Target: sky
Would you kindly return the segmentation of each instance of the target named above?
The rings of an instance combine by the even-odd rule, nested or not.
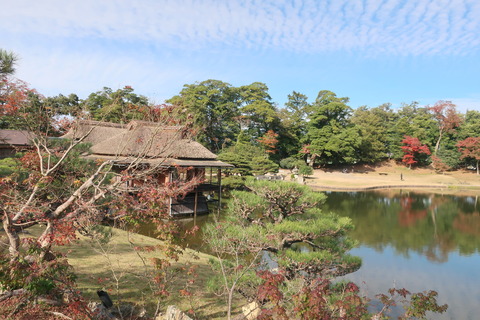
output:
[[[312,103],[320,90],[331,90],[341,97],[349,97],[352,109],[361,106],[375,107],[388,102],[395,107],[416,101],[422,106],[434,104],[437,100],[452,100],[460,112],[480,109],[480,1],[476,0],[185,0],[69,0],[0,0],[0,48],[15,52],[20,57],[15,75],[46,96],[75,93],[82,99],[106,86],[115,90],[131,85],[137,94],[146,95],[153,103],[160,103],[179,93],[184,85],[211,79],[221,80],[235,87],[261,81],[267,85],[273,101],[281,108],[293,91],[304,93]]]

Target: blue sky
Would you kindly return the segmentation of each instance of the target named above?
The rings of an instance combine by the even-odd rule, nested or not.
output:
[[[218,79],[236,86],[245,85],[257,81],[266,83],[273,100],[282,108],[292,90],[306,94],[312,102],[320,90],[332,90],[339,96],[348,96],[352,108],[364,105],[374,107],[389,101],[395,106],[416,101],[422,105],[434,103],[439,100],[451,100],[457,104],[459,111],[480,110],[480,0],[294,0],[290,1],[278,0],[144,0],[131,1],[111,0],[18,0],[14,1],[0,0],[0,47],[17,53],[20,57],[16,75],[47,96],[75,93],[84,99],[89,93],[101,90],[104,86],[116,89],[129,85],[155,102],[160,103],[178,93],[184,85],[209,79]]]

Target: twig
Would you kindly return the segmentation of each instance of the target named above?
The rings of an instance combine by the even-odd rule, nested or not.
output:
[[[61,318],[71,320],[73,320],[73,318],[67,316],[59,312],[51,311],[47,311],[47,313],[49,313]]]

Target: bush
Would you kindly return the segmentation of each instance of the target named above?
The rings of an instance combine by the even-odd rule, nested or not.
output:
[[[255,174],[275,173],[278,172],[278,164],[277,164],[266,157],[264,156],[257,156],[259,157],[254,157],[251,162],[252,173]]]
[[[241,176],[228,176],[222,179],[222,187],[231,190],[240,190],[244,189],[246,180],[245,177]]]
[[[461,159],[461,153],[456,150],[439,150],[437,155],[444,164],[450,168],[448,169],[458,169],[462,160]]]
[[[307,165],[303,165],[299,167],[299,173],[303,175],[308,176],[313,174],[313,168]]]
[[[285,158],[280,161],[280,168],[286,169],[290,169],[290,170],[296,167],[298,168],[303,165],[305,165],[305,163],[303,160],[297,159],[293,157],[287,157],[289,158]]]
[[[279,164],[280,164],[280,168],[285,169],[292,169],[294,168],[296,163],[298,160],[292,157],[288,157],[281,160]]]

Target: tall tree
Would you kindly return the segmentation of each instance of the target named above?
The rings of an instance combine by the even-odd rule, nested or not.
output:
[[[398,119],[398,115],[392,108],[390,103],[385,103],[377,107],[371,109],[371,112],[376,116],[380,118],[381,126],[386,136],[384,139],[387,156],[390,158],[394,157],[396,151],[400,146],[399,142],[403,136],[397,136],[395,129],[396,128],[395,124]]]
[[[288,118],[291,123],[291,127],[295,130],[295,134],[301,136],[306,133],[306,125],[308,116],[311,111],[311,106],[308,102],[308,97],[305,95],[294,91],[288,95],[288,100],[285,104],[285,109],[282,110],[288,115]]]
[[[308,113],[310,112],[311,106],[306,95],[294,91],[288,95],[288,100],[285,104],[285,108],[279,110],[279,115],[281,123],[279,134],[279,152],[282,158],[298,154],[302,146],[302,140],[305,136],[307,131],[307,123]]]
[[[480,111],[472,110],[470,110],[466,112],[465,117],[465,121],[463,121],[458,130],[458,137],[461,139],[465,139],[469,137],[476,137],[480,136]]]
[[[237,89],[229,84],[218,80],[207,80],[197,83],[186,85],[178,95],[171,98],[166,102],[185,108],[185,113],[193,118],[193,123],[199,132],[197,140],[213,151],[217,152],[223,148],[231,145],[235,140],[240,130],[238,119],[240,115],[239,109],[240,105],[240,98]]]
[[[340,98],[330,91],[324,90],[319,92],[316,100],[312,107],[312,111],[309,118],[307,136],[305,141],[309,146],[308,151],[311,155],[311,165],[317,162],[323,165],[328,164],[345,164],[354,163],[359,160],[357,151],[361,143],[361,138],[357,129],[350,123],[351,109],[347,104],[349,99],[345,97]]]
[[[401,160],[403,156],[401,146],[401,142],[405,135],[406,136],[416,137],[429,145],[434,145],[437,138],[437,126],[435,120],[427,108],[418,106],[418,102],[415,101],[408,104],[402,104],[402,107],[397,111],[396,118],[392,126],[393,128],[391,144],[394,147],[390,149],[395,159]]]
[[[269,130],[278,131],[279,119],[277,110],[268,92],[268,88],[264,83],[254,82],[253,84],[238,87],[238,92],[241,105],[240,109],[242,129],[246,130],[247,134],[251,137],[251,141],[254,141],[264,135]]]
[[[456,111],[456,105],[449,101],[439,101],[433,106],[428,108],[429,111],[432,112],[435,119],[437,123],[438,129],[438,137],[436,143],[435,142],[434,155],[436,156],[440,146],[441,140],[444,134],[453,132],[461,123],[461,118]]]
[[[111,88],[105,87],[100,91],[90,94],[82,103],[85,108],[89,113],[91,118],[95,120],[120,123],[125,123],[135,119],[143,119],[145,113],[142,109],[149,107],[148,99],[144,96],[136,94],[131,86],[125,86],[124,88],[113,91]]]
[[[7,51],[1,48],[0,49],[0,80],[9,75],[10,75],[14,74],[15,70],[15,66],[18,60],[18,56],[15,53]]]
[[[355,111],[352,117],[352,123],[358,128],[361,138],[361,145],[359,148],[359,159],[364,162],[373,163],[386,158],[387,154],[387,141],[388,137],[386,124],[380,115],[372,110],[367,109],[367,107],[358,107]]]

